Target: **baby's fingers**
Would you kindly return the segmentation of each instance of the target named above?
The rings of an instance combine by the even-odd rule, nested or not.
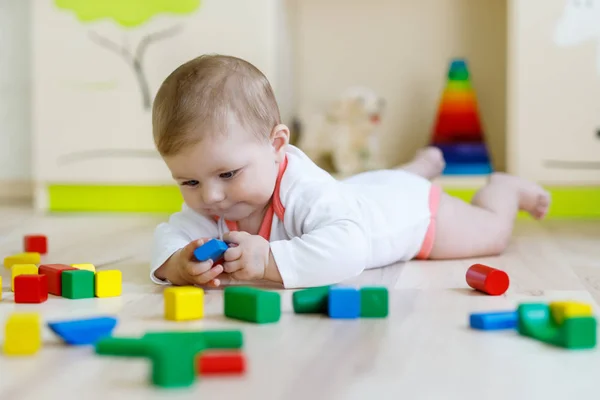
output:
[[[243,264],[241,260],[234,260],[236,261],[229,262],[225,262],[223,266],[224,271],[229,274],[230,274],[237,271],[242,269],[243,268]]]
[[[228,262],[236,260],[240,258],[242,254],[242,247],[240,246],[235,246],[237,247],[232,247],[228,248],[224,254],[224,259],[227,263]]]
[[[219,275],[223,272],[223,266],[219,264],[213,267],[208,271],[196,276],[192,277],[191,279],[194,284],[203,285],[204,285],[213,280]]]
[[[202,274],[208,271],[212,268],[213,264],[213,260],[209,258],[209,260],[201,262],[187,262],[184,267],[186,274],[193,276],[197,276]]]

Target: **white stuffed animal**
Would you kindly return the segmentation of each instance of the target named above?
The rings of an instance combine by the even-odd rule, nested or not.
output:
[[[385,101],[372,90],[364,87],[352,87],[347,90],[332,104],[324,115],[320,116],[317,125],[309,126],[302,130],[298,146],[310,157],[316,162],[329,155],[336,172],[341,178],[365,171],[380,168],[381,159],[378,150],[378,132],[385,107]]]

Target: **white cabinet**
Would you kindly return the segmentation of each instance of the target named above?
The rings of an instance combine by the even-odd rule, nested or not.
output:
[[[547,184],[570,185],[600,185],[600,0],[510,0],[508,18],[508,125],[507,148],[508,168],[510,172]]]
[[[204,53],[232,54],[247,59],[261,69],[271,81],[277,93],[287,93],[288,98],[282,96],[282,113],[289,110],[287,84],[289,76],[289,46],[283,7],[278,0],[201,0],[197,8],[185,10],[185,4],[194,4],[193,0],[162,2],[148,2],[146,7],[162,6],[166,10],[152,10],[138,9],[133,16],[110,8],[122,6],[116,1],[104,7],[101,2],[59,2],[63,4],[74,4],[81,8],[75,10],[59,8],[54,0],[32,1],[33,23],[33,167],[39,206],[45,209],[47,201],[44,192],[53,184],[80,185],[151,185],[172,184],[173,180],[154,148],[151,127],[151,102],[163,79],[181,63]],[[104,14],[118,15],[123,18],[119,24]],[[135,25],[147,10],[153,16]]]

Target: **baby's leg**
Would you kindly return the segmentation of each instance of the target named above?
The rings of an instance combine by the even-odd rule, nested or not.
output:
[[[512,232],[517,212],[523,210],[531,214],[534,218],[539,219],[543,218],[547,212],[550,202],[550,195],[540,186],[524,179],[500,173],[493,173],[487,185],[477,192],[470,205],[459,199],[443,194],[440,203],[437,216],[435,238],[432,250],[430,254],[431,259],[463,258],[496,255],[503,252],[508,245]]]
[[[433,179],[441,175],[445,167],[445,163],[443,155],[440,149],[436,147],[428,147],[419,151],[415,156],[412,161],[397,168],[423,177],[429,180]]]

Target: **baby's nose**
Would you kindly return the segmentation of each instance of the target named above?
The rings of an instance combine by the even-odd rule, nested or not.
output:
[[[223,191],[218,189],[219,188],[207,188],[203,191],[202,195],[202,199],[205,204],[210,205],[217,203],[221,201],[225,198],[224,193]]]

